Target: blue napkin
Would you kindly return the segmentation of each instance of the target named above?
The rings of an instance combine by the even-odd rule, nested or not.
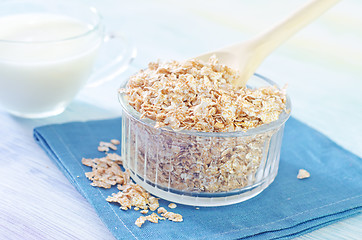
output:
[[[126,211],[120,210],[118,204],[108,203],[105,199],[114,192],[118,192],[116,188],[104,189],[91,186],[84,173],[91,171],[89,167],[82,165],[81,161],[82,157],[91,158],[105,156],[97,151],[98,141],[108,141],[113,138],[121,139],[121,118],[114,119],[84,122],[74,122],[63,124],[45,126],[34,129],[34,138],[64,173],[69,180],[78,190],[93,206],[105,224],[117,239],[238,239],[242,238],[259,239],[288,239],[314,230],[340,220],[362,212],[362,159],[345,150],[320,133],[295,119],[291,117],[286,124],[278,176],[272,184],[259,195],[242,203],[220,207],[201,207],[197,209],[191,206],[178,205],[173,211],[183,215],[184,221],[180,223],[176,223],[169,221],[161,221],[157,224],[146,222],[140,229],[133,223],[142,214],[137,211],[131,210]],[[312,174],[310,178],[302,180],[296,178],[299,168],[307,169]],[[160,206],[166,207],[169,203],[161,199]]]

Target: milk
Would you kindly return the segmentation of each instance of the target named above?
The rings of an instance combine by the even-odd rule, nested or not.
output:
[[[23,14],[0,17],[0,104],[11,113],[18,115],[30,117],[40,117],[61,111],[66,107],[80,89],[86,82],[90,74],[97,51],[102,41],[100,31],[76,19],[62,15],[48,14]]]

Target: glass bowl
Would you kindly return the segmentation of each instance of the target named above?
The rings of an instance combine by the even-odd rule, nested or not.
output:
[[[156,122],[150,119],[140,119],[141,114],[128,103],[124,93],[120,93],[119,98],[122,108],[122,144],[121,151],[124,161],[124,167],[129,170],[133,180],[153,195],[177,203],[196,206],[219,206],[232,204],[244,201],[257,195],[272,183],[277,176],[284,125],[290,115],[291,103],[288,95],[286,102],[286,111],[281,113],[278,120],[246,131],[232,132],[218,132],[174,131],[170,128],[154,128]],[[274,82],[260,75],[256,74],[248,81],[247,88],[255,88],[277,85]]]

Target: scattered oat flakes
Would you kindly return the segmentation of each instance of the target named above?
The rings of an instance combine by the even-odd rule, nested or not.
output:
[[[174,203],[171,203],[167,206],[172,209],[173,209],[177,207],[178,206]]]
[[[119,145],[120,143],[120,141],[116,139],[112,139],[111,142],[111,143],[115,145]]]
[[[165,217],[165,218],[175,222],[179,222],[183,221],[182,215],[171,212],[169,212],[163,207],[159,207],[157,210],[158,213],[162,215],[161,216]]]
[[[159,206],[159,204],[158,199],[152,196],[150,197],[149,198],[149,207],[151,211],[155,211]]]
[[[118,187],[117,188],[121,191],[117,193],[114,193],[106,199],[109,202],[114,202],[118,203],[123,207],[129,209],[133,206],[134,207],[140,209],[146,210],[149,209],[152,211],[156,210],[159,206],[158,199],[152,196],[140,186],[131,182],[124,185],[118,185]]]
[[[109,148],[113,150],[117,150],[117,148],[113,143],[105,142],[101,141],[99,144],[100,147],[104,147]]]
[[[108,152],[109,150],[109,148],[104,146],[98,146],[98,151],[103,152]]]
[[[310,173],[307,171],[303,169],[299,169],[299,171],[297,177],[299,179],[303,179],[308,178],[310,177]]]
[[[161,214],[165,213],[168,211],[163,207],[159,207],[157,210],[158,213]]]
[[[89,159],[83,158],[82,163],[87,166],[92,167],[92,172],[85,173],[87,178],[92,181],[91,185],[94,186],[106,188],[110,188],[112,186],[117,184],[121,184],[125,183],[129,181],[129,176],[123,172],[118,164],[104,157],[105,158],[99,158]]]
[[[162,213],[164,214],[160,215],[171,221],[178,222],[182,222],[183,220],[183,219],[182,215],[171,212],[165,212],[167,213]]]
[[[107,153],[107,154],[106,158],[115,162],[119,164],[123,165],[122,159],[121,156],[116,153]]]
[[[121,206],[126,207],[129,209],[133,206],[142,209],[147,209],[148,200],[149,194],[141,188],[136,184],[130,183],[127,188],[117,193],[114,193],[106,199],[109,202],[115,202],[120,204]]]
[[[159,217],[156,213],[152,213],[151,215],[146,216],[147,220],[154,223],[158,223]]]
[[[158,220],[165,220],[165,218],[159,216],[155,213],[152,213],[152,214],[145,216],[141,216],[136,220],[135,224],[139,227],[140,227],[144,224],[146,220],[151,222],[154,223],[158,223]]]
[[[109,202],[114,202],[120,204],[120,209],[127,211],[133,207],[137,211],[141,209],[140,213],[147,214],[149,210],[154,211],[158,208],[158,212],[166,215],[161,217],[154,213],[147,216],[141,216],[134,222],[139,228],[144,224],[146,220],[154,223],[158,223],[158,220],[165,220],[167,214],[167,219],[177,222],[182,220],[182,216],[171,212],[167,212],[165,208],[159,206],[158,198],[152,196],[140,186],[131,182],[129,170],[123,172],[120,167],[122,164],[122,157],[115,153],[106,153],[106,156],[102,158],[83,158],[82,163],[87,166],[92,167],[92,172],[88,172],[85,174],[88,179],[92,181],[91,185],[98,187],[109,188],[114,185],[118,184],[117,188],[121,191],[114,193],[106,199]],[[99,148],[111,146],[107,143],[101,141]]]
[[[137,220],[136,218],[135,225],[138,225],[136,226],[140,227],[144,224],[147,219],[145,216],[140,216]]]
[[[146,214],[150,211],[148,210],[141,210],[140,213],[145,214]]]

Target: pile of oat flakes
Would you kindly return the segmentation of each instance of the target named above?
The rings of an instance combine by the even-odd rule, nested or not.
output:
[[[142,114],[142,118],[147,118],[157,121],[156,127],[168,126],[175,130],[194,130],[204,132],[226,132],[241,131],[256,127],[277,120],[281,112],[285,109],[286,97],[285,89],[280,90],[276,87],[264,87],[256,89],[250,89],[243,87],[234,87],[231,83],[240,76],[238,72],[225,65],[219,64],[217,57],[212,57],[205,63],[195,59],[182,62],[178,61],[150,63],[148,69],[142,70],[130,78],[126,88],[121,90],[127,94],[129,104]]]
[[[182,215],[168,211],[163,207],[159,207],[158,199],[147,192],[140,186],[131,182],[129,171],[122,171],[121,166],[123,164],[121,156],[115,153],[109,153],[109,149],[117,150],[117,145],[121,144],[117,139],[112,139],[111,142],[99,142],[98,151],[105,152],[107,156],[100,158],[92,158],[94,159],[83,158],[82,163],[87,166],[92,168],[92,171],[85,174],[88,179],[92,181],[91,185],[97,187],[106,188],[110,188],[116,184],[119,192],[107,197],[107,202],[114,202],[120,204],[122,210],[126,210],[134,208],[137,211],[142,209],[139,213],[146,214],[150,211],[155,211],[163,217],[161,217],[154,212],[151,215],[141,216],[134,223],[140,228],[146,220],[154,223],[158,223],[158,220],[163,220],[167,219],[174,222],[182,222],[183,220]],[[175,208],[177,204],[171,203],[168,208]]]
[[[270,159],[266,159],[270,145],[277,146],[281,142],[282,130],[278,129],[272,129],[253,135],[245,136],[239,134],[229,137],[210,136],[206,137],[185,133],[180,133],[179,130],[189,130],[201,132],[224,132],[245,131],[277,120],[286,107],[286,96],[285,89],[279,89],[275,86],[252,89],[241,87],[234,87],[231,83],[240,76],[236,71],[219,63],[215,57],[211,57],[206,63],[194,59],[182,62],[175,61],[160,63],[150,63],[148,69],[142,70],[130,78],[126,88],[119,90],[130,105],[141,114],[141,118],[148,118],[156,121],[155,128],[143,123],[129,113],[124,111],[123,123],[126,149],[123,154],[130,170],[141,178],[156,184],[161,188],[200,193],[227,192],[245,187],[261,181],[269,170],[263,173],[263,168],[269,164],[265,161],[276,162],[275,155],[271,155]],[[174,131],[165,130],[161,127],[171,127]]]

